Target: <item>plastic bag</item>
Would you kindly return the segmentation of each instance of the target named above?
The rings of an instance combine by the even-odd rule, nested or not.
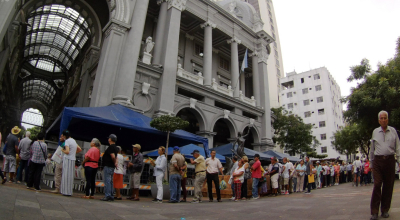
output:
[[[56,162],[56,163],[61,164],[63,159],[63,155],[61,154],[63,154],[61,150],[62,148],[59,146],[56,151],[53,155],[51,159]]]
[[[219,185],[220,189],[221,190],[225,190],[227,188],[227,184],[223,179],[220,183],[220,187]]]

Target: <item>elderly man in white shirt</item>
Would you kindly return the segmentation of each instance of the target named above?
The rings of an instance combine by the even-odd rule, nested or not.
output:
[[[388,126],[388,114],[385,110],[378,113],[378,118],[380,126],[374,130],[372,135],[369,160],[371,161],[370,166],[372,170],[374,178],[374,186],[370,205],[371,211],[371,220],[375,220],[378,219],[379,207],[380,206],[383,218],[388,218],[389,216],[388,212],[391,205],[395,175],[395,163],[396,165],[395,153],[397,156],[397,161],[400,162],[400,141],[396,129],[392,127]]]
[[[156,198],[151,202],[158,203],[162,203],[163,197],[163,182],[165,170],[167,169],[167,160],[165,154],[165,147],[161,146],[160,148],[159,146],[158,152],[159,156],[157,157],[156,161],[151,161],[151,165],[152,164],[154,168],[154,172],[153,176],[156,177],[157,191],[157,198]]]

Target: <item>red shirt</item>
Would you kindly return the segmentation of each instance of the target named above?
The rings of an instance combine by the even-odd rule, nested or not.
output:
[[[259,160],[255,162],[252,167],[253,169],[252,174],[252,178],[259,178],[263,177],[261,175],[261,163]]]
[[[370,170],[369,165],[370,167],[370,162],[366,162],[364,165],[364,174],[368,174]]]
[[[94,168],[98,168],[98,162],[100,158],[100,150],[95,147],[91,147],[85,155],[85,158],[88,157],[90,158],[88,162],[85,163],[85,166],[88,166]]]

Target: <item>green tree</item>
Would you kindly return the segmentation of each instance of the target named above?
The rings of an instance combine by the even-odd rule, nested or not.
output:
[[[371,134],[366,133],[366,129],[357,124],[352,124],[345,127],[341,130],[335,132],[331,142],[333,147],[340,153],[348,155],[357,153],[359,149],[361,151],[368,157],[369,155],[369,139]]]
[[[35,126],[31,128],[28,128],[27,131],[29,131],[31,134],[30,138],[31,140],[35,140],[36,139],[38,134],[41,132],[41,128],[36,126]]]
[[[358,84],[354,89],[353,87],[350,95],[342,99],[343,102],[347,102],[348,109],[344,112],[344,116],[349,124],[356,124],[356,135],[361,143],[357,144],[366,155],[368,155],[369,149],[368,142],[374,129],[379,126],[378,121],[378,113],[382,110],[386,110],[389,114],[389,125],[400,129],[400,102],[396,101],[400,99],[400,37],[397,42],[396,52],[395,56],[384,64],[379,63],[376,71],[373,72],[370,67],[368,59],[363,59],[359,65],[353,66],[350,68],[351,74],[348,80],[350,82],[354,80],[358,80]],[[353,136],[348,134],[349,142],[352,140]],[[345,137],[345,134],[340,134],[337,138]],[[340,149],[342,144],[335,144]]]
[[[316,158],[321,159],[328,157],[328,155],[326,154],[317,154],[316,150],[314,148],[313,151],[309,152],[306,153],[308,157]]]
[[[170,133],[175,131],[176,130],[182,129],[186,128],[189,124],[190,123],[178,117],[176,117],[168,115],[162,115],[162,116],[155,118],[150,122],[150,126],[154,128],[163,132],[167,132],[166,151],[166,155],[168,155],[168,151],[169,139]],[[168,175],[165,175],[168,180]]]
[[[305,124],[301,118],[293,114],[289,114],[282,106],[278,108],[273,108],[271,109],[276,117],[273,123],[274,133],[275,135],[273,139],[275,143],[279,144],[281,148],[283,148],[293,154],[298,153],[302,153],[313,152],[316,147],[320,145],[320,142],[312,134],[312,124]]]

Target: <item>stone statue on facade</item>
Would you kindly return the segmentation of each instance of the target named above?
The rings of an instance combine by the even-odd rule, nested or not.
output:
[[[151,64],[152,55],[150,53],[154,47],[155,43],[152,41],[152,37],[150,35],[148,38],[147,36],[144,47],[144,51],[143,55],[142,62],[146,64]]]
[[[146,53],[150,53],[154,47],[155,43],[152,41],[152,37],[150,36],[146,38],[145,46],[144,51]]]
[[[229,12],[231,13],[235,13],[236,3],[236,2],[232,0],[232,1],[229,5]]]

